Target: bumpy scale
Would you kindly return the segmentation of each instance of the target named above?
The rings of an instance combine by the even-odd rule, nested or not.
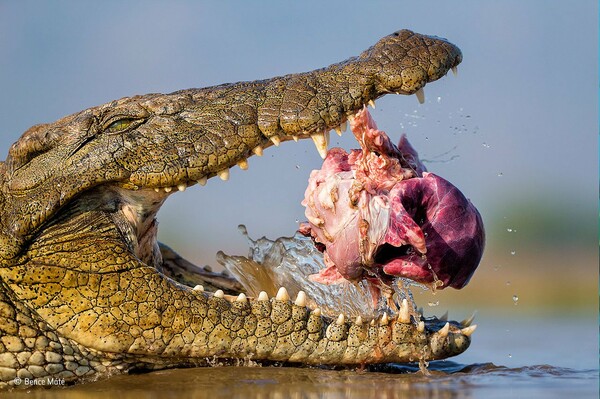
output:
[[[10,148],[8,158],[0,167],[0,387],[10,387],[17,378],[63,378],[70,382],[135,369],[154,369],[184,365],[206,364],[206,358],[247,358],[315,364],[360,364],[442,358],[460,353],[468,347],[472,330],[454,322],[445,327],[437,319],[353,321],[323,316],[319,309],[306,309],[302,296],[295,299],[239,296],[239,285],[229,277],[194,267],[156,240],[156,212],[168,196],[198,182],[202,186],[214,175],[227,180],[230,167],[247,168],[247,158],[283,141],[312,137],[321,153],[327,142],[324,132],[339,127],[365,104],[387,93],[418,94],[426,83],[442,77],[462,60],[460,50],[445,40],[402,30],[384,38],[359,56],[317,71],[256,81],[125,98],[76,113],[55,122],[32,127]]]

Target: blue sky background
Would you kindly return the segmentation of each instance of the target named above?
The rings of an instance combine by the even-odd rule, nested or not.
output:
[[[383,36],[402,28],[448,38],[462,49],[464,57],[457,79],[450,75],[426,87],[426,103],[420,106],[415,97],[389,96],[378,101],[374,117],[395,141],[405,132],[431,170],[453,182],[477,205],[487,223],[488,249],[501,248],[506,242],[525,252],[528,240],[559,245],[574,234],[580,247],[597,252],[598,150],[598,2],[590,0],[566,1],[534,1],[368,1],[268,1],[254,2],[232,1],[113,1],[91,2],[69,1],[0,1],[0,158],[5,159],[8,148],[30,125],[51,121],[86,108],[125,96],[256,79],[319,68],[360,53]],[[267,150],[263,158],[251,158],[249,171],[233,170],[229,182],[212,179],[205,188],[197,186],[170,198],[159,214],[161,238],[194,262],[214,264],[216,250],[244,255],[247,246],[235,226],[244,222],[252,235],[275,237],[292,234],[304,211],[300,204],[310,171],[322,162],[310,140]],[[553,236],[545,237],[546,228],[535,219],[525,220],[538,206],[550,220],[556,217]],[[347,149],[357,146],[349,133],[338,144]]]

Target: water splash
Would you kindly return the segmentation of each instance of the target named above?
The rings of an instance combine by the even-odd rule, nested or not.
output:
[[[242,284],[248,295],[255,296],[264,291],[271,296],[275,295],[279,287],[284,286],[293,299],[301,289],[307,294],[309,307],[320,307],[323,314],[336,317],[340,312],[352,317],[358,316],[370,318],[376,317],[385,312],[392,315],[405,297],[414,310],[416,306],[409,288],[415,285],[421,286],[408,279],[397,279],[390,292],[384,294],[374,303],[370,292],[364,283],[344,283],[336,285],[326,285],[311,281],[309,277],[325,267],[322,253],[315,248],[312,239],[297,233],[292,237],[282,237],[273,241],[265,237],[255,240],[250,237],[245,226],[239,225],[239,229],[249,243],[249,256],[232,256],[219,251],[216,260],[227,269]]]

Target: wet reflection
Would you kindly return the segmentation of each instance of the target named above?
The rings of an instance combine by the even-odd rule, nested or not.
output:
[[[137,375],[119,375],[105,380],[62,388],[18,390],[2,393],[0,397],[65,399],[104,398],[132,399],[136,398],[259,398],[263,399],[362,398],[461,398],[484,397],[506,391],[508,382],[513,392],[527,393],[528,398],[545,398],[549,392],[559,393],[567,388],[587,395],[597,379],[597,370],[576,370],[545,365],[516,368],[509,368],[488,363],[464,365],[450,361],[439,361],[430,363],[429,376],[418,371],[418,365],[395,365],[377,366],[368,371],[343,370],[339,371],[331,370],[285,367],[237,367],[231,366],[167,370]]]
[[[440,398],[471,397],[468,385],[447,380],[448,374],[427,376],[399,370],[402,374],[391,374],[375,372],[338,371],[314,369],[302,369],[283,367],[217,367],[215,368],[203,368],[168,370],[139,375],[120,375],[107,380],[64,388],[43,389],[33,389],[28,392],[20,391],[11,392],[13,398],[62,398],[66,399],[119,397],[119,399],[148,398],[262,398],[267,399],[308,398],[359,398],[432,397]],[[431,384],[432,380],[440,380],[435,384]]]

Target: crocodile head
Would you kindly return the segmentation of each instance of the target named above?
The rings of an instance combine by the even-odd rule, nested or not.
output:
[[[286,140],[312,138],[323,156],[327,153],[327,131],[338,128],[366,104],[387,93],[422,95],[422,86],[441,77],[461,62],[460,50],[445,40],[402,30],[386,37],[360,55],[323,69],[264,80],[124,98],[65,117],[53,123],[33,126],[10,148],[7,160],[0,165],[0,346],[0,380],[7,384],[15,377],[43,378],[51,376],[74,380],[88,376],[142,368],[148,369],[205,364],[207,358],[246,358],[314,364],[361,364],[439,359],[460,353],[468,347],[474,325],[408,315],[349,321],[342,315],[334,318],[306,305],[306,295],[300,292],[293,303],[283,288],[274,299],[263,293],[251,298],[240,291],[240,285],[230,277],[194,268],[156,240],[156,213],[168,195],[217,176],[226,181],[231,167],[247,168],[247,158]]]

